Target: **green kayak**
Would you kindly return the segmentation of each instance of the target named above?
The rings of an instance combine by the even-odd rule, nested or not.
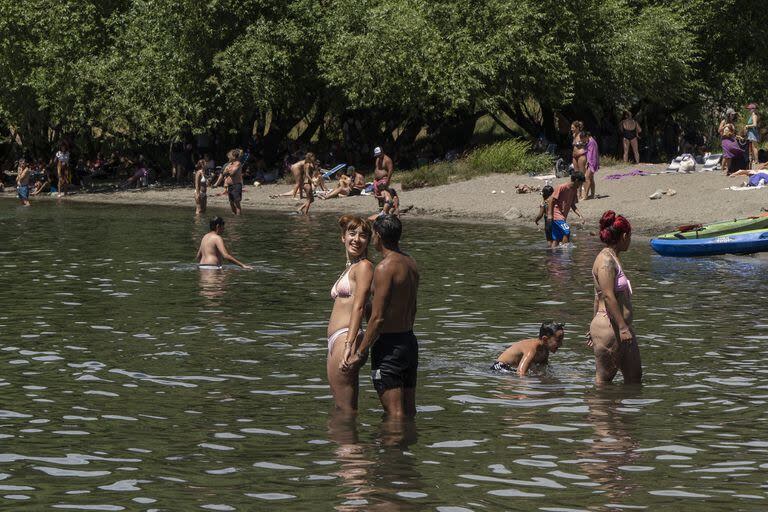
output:
[[[687,239],[708,238],[740,232],[744,231],[768,228],[768,214],[762,214],[758,216],[719,222],[705,225],[695,224],[683,226],[679,226],[677,231],[662,235],[656,238],[664,240],[677,239]]]

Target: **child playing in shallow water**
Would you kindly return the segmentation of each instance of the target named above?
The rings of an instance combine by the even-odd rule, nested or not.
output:
[[[562,344],[564,336],[564,324],[548,320],[541,324],[538,338],[522,340],[512,344],[503,352],[491,366],[491,370],[501,372],[515,372],[521,377],[525,375],[532,364],[547,364],[549,352],[555,353]]]
[[[554,191],[553,187],[547,183],[542,190],[542,202],[539,207],[539,211],[537,217],[533,220],[537,226],[539,222],[544,216],[545,220],[544,229],[548,247],[552,248],[555,247],[555,242],[553,239],[551,229],[552,219],[547,217],[547,201]]]

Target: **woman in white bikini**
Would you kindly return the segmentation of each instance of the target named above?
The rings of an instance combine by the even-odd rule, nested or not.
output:
[[[369,300],[374,266],[367,258],[367,252],[372,230],[370,222],[359,217],[346,215],[339,220],[341,231],[341,240],[346,250],[347,266],[331,289],[331,294],[334,304],[327,330],[328,340],[327,375],[337,410],[354,414],[357,410],[359,387],[358,372],[342,372],[341,364],[355,350],[363,335],[362,324]]]
[[[596,366],[595,382],[599,384],[611,382],[619,370],[622,374],[626,383],[640,383],[642,376],[640,352],[633,327],[632,292],[631,284],[623,271],[619,258],[619,253],[626,251],[629,247],[631,240],[631,227],[627,219],[611,210],[604,213],[600,221],[600,238],[607,246],[596,257],[592,270],[595,286],[594,317],[591,323],[587,343],[594,351]]]

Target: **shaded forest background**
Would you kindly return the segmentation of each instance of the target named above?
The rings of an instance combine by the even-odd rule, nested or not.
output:
[[[219,150],[256,142],[267,161],[276,162],[287,152],[300,147],[343,148],[349,160],[365,159],[373,145],[383,145],[392,155],[414,155],[427,144],[434,153],[465,149],[479,140],[473,137],[480,120],[489,120],[502,135],[563,142],[562,124],[580,118],[593,133],[614,134],[623,109],[631,110],[643,124],[650,146],[662,146],[665,130],[707,132],[727,106],[742,107],[747,101],[767,102],[768,54],[765,41],[768,11],[760,0],[209,0],[0,0],[0,158],[25,152],[47,157],[60,140],[70,140],[84,155],[120,148],[165,158],[170,142],[202,136],[214,139]]]

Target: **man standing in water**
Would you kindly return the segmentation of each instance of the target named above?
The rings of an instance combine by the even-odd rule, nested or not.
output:
[[[582,219],[583,224],[583,218],[577,209],[576,205],[578,201],[578,191],[585,181],[585,177],[583,173],[574,171],[571,175],[570,182],[565,183],[558,186],[548,200],[547,213],[547,218],[552,219],[552,237],[556,245],[569,243],[571,234],[570,227],[567,222],[567,216],[571,210]]]
[[[23,206],[30,206],[29,197],[30,166],[24,161],[19,166],[16,182],[17,182],[17,194]]]
[[[210,231],[202,238],[196,258],[200,270],[217,270],[221,268],[223,258],[245,269],[251,269],[252,267],[243,264],[227,251],[222,235],[225,223],[223,219],[217,216],[210,221]]]
[[[341,364],[345,371],[358,368],[365,362],[368,348],[372,345],[372,380],[386,414],[393,419],[416,416],[415,397],[418,361],[418,344],[413,332],[413,328],[417,307],[416,302],[419,279],[419,273],[414,259],[402,252],[399,247],[402,226],[400,220],[392,215],[382,215],[373,223],[373,240],[377,250],[382,254],[382,259],[374,270],[373,281],[374,294],[371,314],[364,337],[354,349],[352,356]]]
[[[228,197],[232,211],[235,215],[241,215],[241,204],[243,188],[242,165],[240,160],[242,156],[242,150],[238,149],[234,149],[227,152],[228,163],[223,170],[214,187],[221,185],[224,180]]]
[[[374,150],[375,163],[374,176],[374,180],[373,184],[374,188],[374,195],[378,201],[381,208],[384,203],[384,198],[381,191],[387,189],[390,185],[394,168],[392,159],[382,151],[381,147],[376,147]]]

